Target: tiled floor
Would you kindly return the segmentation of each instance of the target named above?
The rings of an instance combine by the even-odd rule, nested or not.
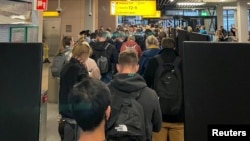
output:
[[[58,134],[58,128],[57,130],[58,125],[57,121],[58,117],[58,105],[54,103],[48,103],[47,108],[47,140],[45,141],[60,141],[60,138]],[[48,63],[44,64],[43,64],[42,81],[42,88],[43,90],[47,90],[48,88],[48,71],[50,64],[46,64]]]

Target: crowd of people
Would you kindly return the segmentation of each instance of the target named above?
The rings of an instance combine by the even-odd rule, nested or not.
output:
[[[169,37],[169,31],[156,27],[142,27],[130,25],[120,26],[112,33],[110,28],[104,29],[103,27],[91,33],[89,30],[80,31],[79,38],[75,41],[72,36],[63,36],[62,45],[59,49],[59,53],[66,55],[66,62],[61,71],[60,76],[59,101],[59,112],[61,116],[58,129],[62,141],[76,140],[83,141],[174,141],[184,141],[184,108],[183,101],[181,101],[179,110],[173,114],[162,110],[163,105],[161,96],[159,96],[155,84],[159,84],[155,76],[165,78],[157,73],[158,67],[162,65],[157,58],[161,58],[165,64],[173,64],[178,56],[175,40]],[[181,81],[178,81],[178,87],[180,94],[182,94]],[[127,102],[134,106],[126,107]],[[181,70],[181,63],[176,67]],[[177,86],[170,86],[173,90]],[[127,124],[121,122],[127,120]],[[182,79],[178,75],[177,79]]]
[[[220,26],[220,28],[216,30],[215,35],[215,41],[234,41],[234,42],[238,41],[237,37],[236,36],[236,28],[233,24],[230,30],[231,31],[226,31],[223,26]]]
[[[63,54],[66,59],[60,74],[59,103],[59,112],[61,116],[58,129],[62,141],[80,140],[81,141],[175,141],[184,141],[184,111],[182,81],[182,61],[177,52],[176,39],[172,39],[170,28],[165,29],[157,26],[147,26],[125,25],[123,26],[118,26],[116,30],[112,32],[110,28],[105,29],[102,27],[95,31],[84,30],[79,33],[79,38],[75,41],[72,36],[64,36],[62,40],[62,45],[59,49],[58,54]],[[198,32],[201,34],[208,34],[203,26],[196,27],[194,32],[191,26],[187,26],[187,33]],[[220,41],[225,41],[224,30],[222,26],[216,32],[216,38]],[[171,102],[166,100],[169,95],[176,98]],[[231,35],[235,37],[235,29],[231,28]],[[126,105],[130,102],[130,106]]]

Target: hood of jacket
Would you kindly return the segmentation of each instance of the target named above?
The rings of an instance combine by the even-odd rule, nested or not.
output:
[[[160,52],[160,49],[158,48],[150,48],[152,49],[148,49],[143,52],[143,56],[150,58],[155,56],[156,55]]]
[[[138,45],[135,41],[131,40],[127,41],[124,43],[125,46],[130,47],[136,47]]]
[[[130,74],[126,73],[127,74],[116,74],[110,84],[115,88],[120,91],[127,92],[133,92],[138,91],[145,87],[146,87],[146,83],[144,79],[140,75],[136,73],[135,74],[129,73]]]
[[[104,51],[106,46],[108,43],[109,42],[105,41],[103,42],[95,42],[92,47],[94,50],[100,51]]]

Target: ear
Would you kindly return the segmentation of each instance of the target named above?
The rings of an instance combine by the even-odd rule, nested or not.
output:
[[[136,72],[138,72],[139,68],[139,64],[137,64],[136,67]]]
[[[118,64],[116,64],[116,68],[118,72],[121,72],[121,66]]]
[[[107,121],[110,117],[111,110],[111,106],[108,106],[105,112],[106,118]]]

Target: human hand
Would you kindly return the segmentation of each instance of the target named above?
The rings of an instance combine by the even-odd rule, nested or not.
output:
[[[80,57],[76,57],[76,58],[80,63],[84,65],[85,64],[84,60]]]

